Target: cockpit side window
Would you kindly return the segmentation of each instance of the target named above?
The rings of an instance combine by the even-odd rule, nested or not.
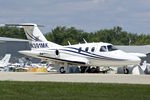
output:
[[[91,50],[91,52],[94,52],[95,48],[96,47],[92,47]]]
[[[108,45],[108,47],[107,45],[108,51],[112,51],[119,50],[117,48],[112,45]]]
[[[87,47],[86,46],[85,51],[88,52],[89,47]]]
[[[106,52],[107,51],[106,46],[101,46],[100,51],[101,52]]]
[[[78,50],[78,52],[81,52],[82,48],[81,46]]]

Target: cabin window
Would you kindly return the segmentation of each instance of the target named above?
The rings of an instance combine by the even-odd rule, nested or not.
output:
[[[112,51],[119,50],[117,48],[112,45],[108,45],[108,47],[107,45],[108,51]]]
[[[101,46],[100,51],[101,52],[106,52],[107,51],[106,46]]]
[[[88,52],[89,47],[87,47],[86,46],[85,51]]]
[[[96,47],[92,47],[91,50],[91,52],[94,52],[95,48]]]
[[[81,46],[78,51],[79,52],[81,52],[82,48]]]

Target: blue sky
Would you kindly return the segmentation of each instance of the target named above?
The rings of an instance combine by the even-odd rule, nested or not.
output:
[[[73,26],[79,29],[81,29],[88,32],[92,32],[96,31],[100,29],[109,28],[111,28],[115,26],[120,26],[124,28],[122,29],[129,32],[138,33],[143,33],[150,34],[150,0],[0,0],[0,22],[1,24],[8,23],[20,23],[29,22],[34,23],[41,24],[45,26],[42,30],[42,31],[46,32],[50,31],[57,26],[65,26],[69,27]]]

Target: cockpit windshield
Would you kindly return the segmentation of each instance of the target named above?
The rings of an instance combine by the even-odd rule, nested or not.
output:
[[[112,45],[108,45],[108,47],[107,45],[108,51],[112,51],[119,50],[117,48]]]
[[[101,52],[107,52],[106,46],[101,46],[100,51]]]

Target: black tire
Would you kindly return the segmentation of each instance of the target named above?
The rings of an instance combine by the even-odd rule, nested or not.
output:
[[[66,71],[65,72],[64,67],[60,67],[59,72],[61,73],[65,73]]]
[[[80,67],[80,72],[83,73],[85,73],[85,71],[87,67],[83,66]]]
[[[129,70],[126,68],[123,69],[124,73],[125,74],[129,74]]]

